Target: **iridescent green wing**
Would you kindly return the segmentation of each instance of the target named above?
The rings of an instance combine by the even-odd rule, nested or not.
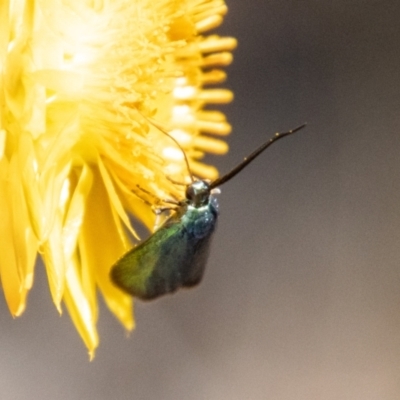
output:
[[[111,273],[112,280],[123,290],[135,297],[148,300],[176,291],[179,287],[186,286],[190,287],[199,283],[203,275],[208,252],[211,234],[201,239],[195,239],[178,219],[168,222],[145,241],[125,254],[113,267]]]

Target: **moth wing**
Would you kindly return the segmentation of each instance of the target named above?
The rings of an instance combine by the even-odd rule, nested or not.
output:
[[[204,274],[205,269],[207,261],[209,256],[211,245],[212,238],[213,234],[211,233],[202,239],[198,240],[193,247],[193,252],[191,258],[191,265],[186,272],[184,281],[183,286],[187,287],[191,287],[196,285],[200,283]]]
[[[113,267],[111,273],[112,280],[123,290],[135,297],[147,300],[175,291],[182,286],[192,286],[199,283],[204,272],[204,266],[207,254],[204,253],[202,243],[204,239],[199,240],[193,239],[183,225],[178,222],[174,222],[163,226],[145,241],[125,254]]]

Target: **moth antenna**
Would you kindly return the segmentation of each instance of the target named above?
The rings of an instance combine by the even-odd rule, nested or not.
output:
[[[144,116],[142,116],[146,119],[157,129],[163,133],[171,139],[177,146],[181,151],[183,155],[188,172],[192,183],[195,181],[191,171],[190,168],[188,159],[185,152],[177,140],[173,137],[159,125],[159,124],[152,120]]]
[[[248,165],[265,150],[271,145],[278,140],[282,138],[292,134],[304,128],[307,125],[305,124],[302,125],[285,133],[276,133],[274,137],[271,138],[266,142],[259,147],[252,153],[248,156],[244,158],[244,160],[229,172],[221,177],[210,183],[210,189],[212,189],[222,185],[231,179],[235,176]]]

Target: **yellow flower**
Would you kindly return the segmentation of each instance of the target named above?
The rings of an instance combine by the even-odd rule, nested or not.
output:
[[[0,8],[0,277],[8,307],[13,316],[19,316],[25,309],[28,293],[33,283],[36,256],[39,252],[45,264],[52,299],[61,314],[63,302],[91,355],[98,344],[96,325],[98,314],[96,291],[100,292],[109,308],[128,331],[133,329],[132,299],[113,285],[108,277],[111,266],[131,246],[129,237],[138,239],[128,214],[152,230],[156,221],[150,205],[172,195],[182,197],[182,188],[172,183],[170,179],[184,181],[188,174],[181,148],[185,151],[193,174],[212,179],[217,175],[216,169],[199,161],[206,152],[221,154],[228,150],[225,142],[214,137],[229,134],[230,127],[222,113],[204,108],[208,104],[229,102],[233,96],[229,90],[203,87],[222,82],[226,76],[220,68],[231,62],[231,50],[236,46],[235,39],[202,34],[219,25],[227,9],[222,0],[35,0],[1,0]]]

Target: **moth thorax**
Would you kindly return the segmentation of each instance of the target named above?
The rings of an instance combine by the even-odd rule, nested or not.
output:
[[[194,182],[187,186],[186,193],[186,197],[190,205],[197,207],[201,207],[207,205],[209,201],[210,193],[210,184],[203,180],[199,180]]]

